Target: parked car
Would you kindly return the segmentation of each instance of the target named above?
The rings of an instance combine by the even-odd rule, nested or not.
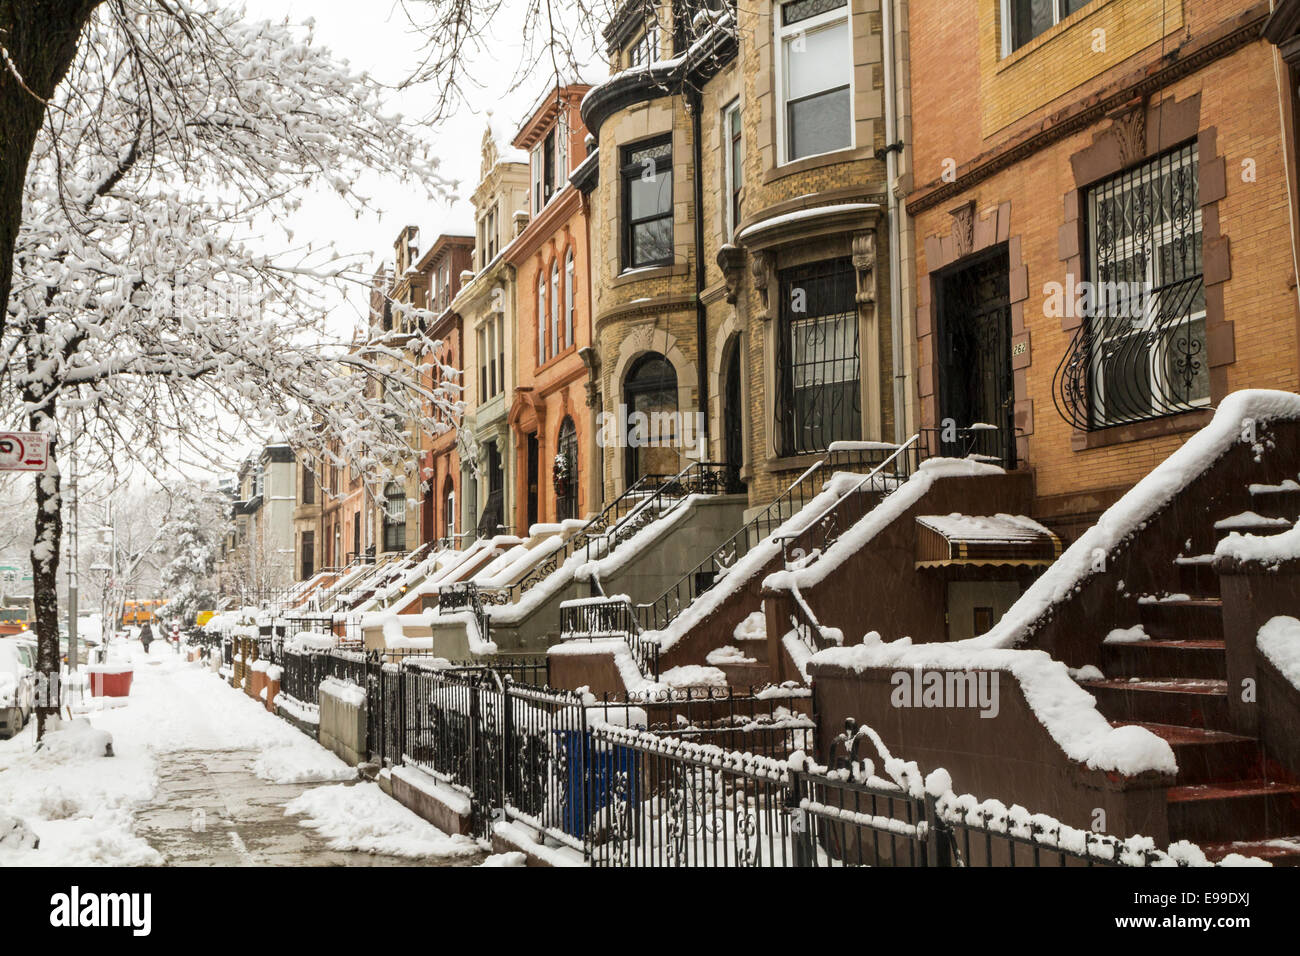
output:
[[[10,639],[0,639],[0,737],[11,737],[20,731],[32,713],[35,697],[35,665],[34,646],[27,642]]]

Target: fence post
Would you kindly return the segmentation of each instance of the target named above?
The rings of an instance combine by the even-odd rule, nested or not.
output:
[[[499,754],[500,766],[498,776],[500,783],[500,792],[496,795],[498,800],[493,809],[500,809],[504,821],[507,796],[511,791],[513,775],[515,749],[514,744],[514,715],[513,698],[511,694],[511,682],[508,676],[498,676],[501,689],[503,710],[503,745]]]
[[[952,851],[952,833],[947,823],[938,811],[936,796],[926,793],[923,808],[927,831],[925,860],[929,866],[944,868],[955,866]]]
[[[801,807],[803,787],[802,775],[797,771],[790,770],[788,787],[786,793],[786,811],[788,815],[792,849],[793,865],[801,868],[815,866],[815,853],[812,844],[807,815]]]

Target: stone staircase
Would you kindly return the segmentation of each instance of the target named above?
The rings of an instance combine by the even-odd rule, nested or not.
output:
[[[1167,791],[1169,839],[1198,842],[1213,861],[1231,853],[1260,857],[1277,865],[1300,866],[1300,784],[1267,758],[1257,739],[1233,733],[1229,715],[1227,673],[1221,602],[1212,562],[1213,543],[1234,531],[1259,535],[1276,534],[1293,526],[1300,514],[1300,484],[1289,480],[1278,485],[1252,485],[1247,489],[1249,509],[1216,521],[1193,533],[1188,549],[1202,551],[1175,559],[1168,575],[1168,593],[1141,599],[1138,613],[1148,640],[1104,643],[1102,665],[1106,678],[1079,682],[1095,696],[1099,711],[1115,725],[1141,725],[1170,743],[1180,768],[1175,782]]]

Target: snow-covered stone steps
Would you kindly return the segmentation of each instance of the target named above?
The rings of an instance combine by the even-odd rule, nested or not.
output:
[[[1300,483],[1293,479],[1287,479],[1277,484],[1251,484],[1249,488],[1253,509],[1263,516],[1289,519],[1293,521],[1300,517]]]
[[[1176,586],[1180,592],[1216,597],[1219,593],[1219,578],[1213,567],[1214,554],[1209,553],[1186,555],[1175,558],[1173,563],[1176,575]]]
[[[1116,721],[1113,726],[1140,726],[1165,740],[1174,752],[1179,768],[1176,783],[1181,786],[1203,784],[1223,780],[1259,778],[1263,773],[1263,758],[1256,739],[1219,731],[1150,722],[1134,722]]]
[[[1108,643],[1103,645],[1102,671],[1110,677],[1196,678],[1226,679],[1226,665],[1225,646],[1222,640],[1205,639],[1201,640],[1152,640],[1127,643]]]
[[[1231,726],[1228,713],[1226,680],[1118,678],[1080,682],[1080,686],[1094,695],[1099,711],[1111,721],[1160,723],[1229,732]]]
[[[1295,525],[1295,518],[1265,516],[1249,510],[1219,520],[1214,523],[1214,529],[1217,540],[1222,540],[1233,532],[1261,536],[1265,536],[1282,533]]]
[[[736,692],[747,692],[752,688],[756,690],[773,682],[769,665],[751,659],[747,661],[727,661],[710,664],[722,670],[726,677],[728,685]]]
[[[1146,632],[1155,640],[1193,640],[1222,638],[1222,603],[1220,598],[1202,595],[1175,594],[1157,597],[1144,597],[1139,600],[1139,618]]]
[[[1170,787],[1166,796],[1170,841],[1188,840],[1198,843],[1209,841],[1229,841],[1249,833],[1252,840],[1300,832],[1300,785],[1255,779]]]
[[[1293,867],[1300,866],[1300,834],[1261,840],[1242,840],[1227,842],[1202,843],[1201,848],[1209,860],[1216,862],[1231,854],[1235,854],[1262,859],[1277,867]]]

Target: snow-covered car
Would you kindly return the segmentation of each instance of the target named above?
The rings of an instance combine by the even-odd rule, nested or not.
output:
[[[0,639],[0,737],[11,737],[20,731],[32,713],[35,693],[35,665],[34,648],[30,643],[9,639]]]

